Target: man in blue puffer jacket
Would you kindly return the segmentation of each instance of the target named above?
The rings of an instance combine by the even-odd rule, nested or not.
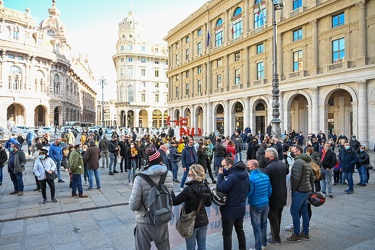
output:
[[[250,191],[247,196],[248,196],[248,202],[250,205],[250,212],[251,224],[252,224],[255,242],[255,249],[260,250],[266,247],[267,243],[267,220],[269,209],[269,198],[272,192],[272,189],[269,177],[265,174],[260,171],[258,162],[255,160],[249,160],[247,163],[248,169],[250,172],[249,180],[250,178]]]
[[[246,170],[246,166],[243,161],[238,161],[235,165],[232,157],[227,157],[222,160],[217,181],[217,191],[227,193],[228,201],[225,205],[221,206],[220,210],[222,218],[222,232],[224,244],[223,250],[232,249],[232,231],[234,225],[237,235],[239,249],[246,249],[246,240],[243,228],[243,220],[246,209],[246,198],[250,188],[250,184],[247,171]]]

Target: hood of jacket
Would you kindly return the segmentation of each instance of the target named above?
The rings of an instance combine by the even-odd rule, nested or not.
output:
[[[239,161],[229,169],[229,174],[233,174],[237,176],[239,179],[244,180],[242,179],[248,178],[248,172],[243,170],[246,170],[246,166],[244,162],[243,161]]]
[[[312,159],[310,155],[306,153],[302,153],[304,154],[297,155],[295,158],[295,160],[301,159],[309,163],[310,161],[311,163]]]
[[[197,196],[201,198],[208,197],[211,195],[211,191],[207,184],[203,183],[205,182],[200,182],[196,180],[193,180],[188,182],[187,181],[186,185],[191,187],[193,191]]]
[[[146,175],[153,176],[160,176],[166,172],[167,170],[167,166],[158,164],[156,164],[146,168],[144,171],[140,172]]]

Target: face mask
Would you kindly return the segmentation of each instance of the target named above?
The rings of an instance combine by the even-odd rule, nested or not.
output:
[[[42,160],[45,159],[46,156],[44,155],[40,155],[39,158],[40,159]]]
[[[350,149],[350,146],[345,146],[345,149],[348,150]]]
[[[365,150],[360,149],[360,152],[363,152]]]
[[[229,170],[225,168],[223,170],[223,174],[226,175],[230,174],[229,173]]]
[[[294,152],[290,152],[290,156],[293,158],[295,158],[295,156],[296,156]]]
[[[193,180],[193,178],[191,177],[187,177],[187,181],[189,182]]]
[[[9,151],[12,152],[14,151],[14,148],[10,148]]]
[[[355,138],[352,138],[352,141],[355,141]]]
[[[134,148],[134,145],[131,145],[131,148]]]
[[[80,154],[82,152],[82,148],[80,148],[79,150]]]
[[[169,155],[170,153],[170,151],[168,149],[166,152],[166,155]]]
[[[330,150],[330,147],[325,147],[326,152],[327,151]]]

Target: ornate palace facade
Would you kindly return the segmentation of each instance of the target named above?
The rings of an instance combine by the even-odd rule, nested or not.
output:
[[[1,58],[0,67],[0,107],[4,110],[0,114],[0,126],[5,128],[10,125],[21,126],[45,126],[56,125],[61,126],[68,121],[78,121],[95,123],[96,115],[96,93],[92,86],[96,86],[95,80],[88,64],[87,58],[72,55],[71,48],[66,39],[66,30],[60,19],[60,14],[54,2],[49,10],[48,8],[49,17],[37,25],[28,8],[24,13],[4,7],[3,1],[0,0],[0,54]]]
[[[293,129],[307,134],[311,132],[316,133],[323,129],[325,133],[333,130],[338,134],[344,131],[346,135],[355,134],[362,143],[373,146],[375,141],[375,127],[371,125],[369,117],[375,113],[375,1],[365,0],[287,0],[283,9],[276,10],[277,32],[277,66],[280,82],[280,115],[282,131]],[[204,134],[217,130],[223,130],[228,136],[236,128],[250,127],[254,131],[264,131],[272,117],[272,51],[273,37],[272,14],[272,1],[250,0],[217,0],[208,2],[171,30],[165,38],[169,48],[169,67],[167,73],[169,81],[168,104],[171,121],[183,116],[188,118],[189,127],[202,128]]]

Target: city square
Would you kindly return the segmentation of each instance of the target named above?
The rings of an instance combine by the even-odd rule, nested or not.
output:
[[[371,115],[375,113],[375,0],[290,0],[286,1],[244,0],[176,1],[172,3],[148,1],[108,1],[89,10],[85,1],[77,3],[54,0],[45,2],[0,0],[0,106],[4,108],[0,115],[0,141],[3,145],[18,136],[25,139],[32,131],[37,137],[49,135],[46,146],[74,131],[74,140],[70,144],[90,144],[89,136],[95,137],[100,128],[102,134],[95,141],[96,145],[104,138],[128,136],[141,145],[149,140],[170,146],[172,140],[189,145],[185,136],[192,136],[197,151],[199,143],[214,139],[213,144],[228,140],[234,141],[243,134],[252,139],[245,143],[248,147],[253,139],[261,146],[272,147],[275,138],[289,146],[296,144],[308,148],[318,140],[320,157],[327,141],[337,156],[345,147],[341,137],[345,137],[351,147],[357,143],[369,156],[369,163],[375,166],[375,128],[371,124]],[[83,186],[87,199],[73,198],[67,184],[56,180],[56,203],[48,201],[44,205],[41,193],[34,190],[33,161],[26,142],[22,148],[27,160],[26,169],[23,173],[24,190],[20,196],[8,194],[15,191],[5,163],[0,191],[0,249],[135,249],[135,214],[130,208],[130,198],[133,187],[128,174],[113,172],[100,163],[99,173],[102,186],[91,190]],[[375,220],[371,214],[375,204],[373,170],[368,170],[371,176],[366,186],[356,170],[353,176],[356,185],[354,193],[345,185],[332,185],[333,200],[330,191],[325,204],[320,207],[313,207],[310,228],[310,240],[294,243],[285,242],[293,233],[285,228],[293,223],[291,213],[291,193],[288,189],[288,201],[283,210],[279,245],[267,244],[266,249],[374,249]],[[223,249],[223,241],[221,216],[218,205],[205,208],[209,221],[207,232],[207,249]],[[181,205],[172,208],[175,216],[168,224],[171,249],[185,249],[185,241],[179,235],[175,227]],[[254,246],[254,236],[250,219],[250,206],[246,203],[244,222],[247,249]],[[175,180],[184,179],[183,163],[178,162],[178,178],[173,177],[173,190],[177,195],[183,188]],[[233,159],[246,161],[250,158],[244,144]],[[233,235],[233,248],[239,248],[235,231]],[[69,174],[61,170],[62,179],[69,180]],[[215,187],[213,180],[208,183],[211,189]],[[286,152],[282,149],[287,164]]]

